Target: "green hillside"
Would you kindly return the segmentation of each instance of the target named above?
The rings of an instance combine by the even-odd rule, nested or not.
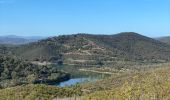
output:
[[[170,46],[167,44],[148,37],[143,36],[139,34],[132,32],[126,32],[113,35],[99,35],[85,34],[65,35],[46,39],[36,42],[18,46],[4,45],[0,45],[0,100],[19,100],[17,99],[25,100],[46,100],[61,99],[104,100],[118,100],[131,99],[135,100],[137,99],[148,100],[152,99],[163,100],[167,100],[170,98],[169,95],[170,84],[169,79],[170,63],[169,65],[170,55]],[[68,80],[73,74],[78,75],[82,74],[84,72],[95,72],[92,74],[101,73],[106,73],[110,76],[96,81],[73,85],[68,87],[63,87],[51,86],[52,84],[66,80]],[[62,70],[67,71],[67,72],[60,71]]]
[[[121,33],[114,35],[98,35],[84,34],[66,35],[45,39],[40,41],[17,47],[13,52],[15,55],[20,57],[28,61],[32,61],[43,62],[43,61],[57,63],[57,64],[61,64],[79,66],[104,66],[102,65],[112,66],[119,62],[117,61],[124,62],[137,62],[148,62],[152,63],[159,62],[165,62],[170,60],[170,46],[166,44],[150,38],[131,32],[124,32],[126,33]]]
[[[137,99],[148,100],[152,99],[155,100],[169,100],[170,96],[169,94],[170,84],[169,78],[170,72],[170,67],[169,69],[170,64],[166,63],[168,64],[150,65],[151,69],[147,66],[149,69],[137,72],[129,72],[121,74],[117,74],[105,79],[96,81],[97,82],[91,82],[79,85],[77,84],[73,86],[69,87],[60,88],[55,86],[39,85],[33,85],[33,84],[14,87],[10,88],[2,89],[0,91],[0,99],[3,100],[8,100],[6,99],[15,100],[21,99],[24,100],[52,100],[59,99],[64,100],[62,99],[71,100],[127,100],[125,99],[132,100],[139,100]]]
[[[69,79],[70,78],[70,74],[62,72],[57,70],[57,68],[50,66],[41,66],[32,64],[28,62],[25,62],[19,59],[15,58],[8,57],[2,56],[0,58],[0,88],[4,88],[14,86],[25,84],[29,84],[32,83],[36,84],[39,83],[52,84],[58,82],[64,81]]]

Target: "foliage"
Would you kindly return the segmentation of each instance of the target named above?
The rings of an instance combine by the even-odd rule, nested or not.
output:
[[[170,47],[169,45],[147,37],[138,34],[133,32],[127,32],[114,35],[93,35],[87,34],[65,35],[46,39],[36,42],[24,45],[16,46],[12,46],[0,45],[0,87],[3,88],[8,87],[12,88],[0,89],[0,99],[5,100],[35,100],[33,99],[41,100],[45,100],[50,99],[67,97],[80,96],[85,99],[104,100],[110,100],[139,99],[143,100],[148,99],[170,99],[169,93],[170,85],[170,71],[169,65],[164,64],[160,66],[158,63],[168,62],[170,59]],[[60,70],[68,71],[72,74],[79,75],[82,73],[78,70],[81,66],[84,69],[97,69],[96,71],[110,72],[114,73],[113,76],[99,81],[86,83],[81,85],[74,85],[70,87],[59,88],[54,86],[44,85],[34,85],[31,83],[46,83],[51,84],[69,79],[71,75],[62,71],[61,71],[56,67],[60,67]],[[35,61],[39,63],[49,63],[54,65],[43,66],[31,64]],[[149,64],[156,64],[158,65],[147,66],[145,67],[140,65],[146,65]],[[24,84],[30,84],[28,85],[22,85]],[[17,87],[10,87],[15,86]]]
[[[110,84],[110,89],[101,89],[94,92],[95,93],[88,94],[85,96],[86,100],[92,99],[93,100],[139,100],[137,99],[144,100],[151,100],[149,99],[158,100],[166,100],[170,99],[169,90],[170,92],[170,74],[169,72],[170,68],[168,68],[164,66],[161,66],[165,68],[160,68],[146,72],[142,72],[127,76],[128,78],[121,77],[121,82],[118,77],[113,82],[113,78],[112,81],[112,83],[108,80],[104,80],[106,84]],[[117,84],[115,84],[115,81],[120,82]],[[112,87],[111,84],[112,84],[113,84]]]
[[[37,61],[41,62],[45,61],[55,63],[59,65],[66,64],[66,65],[85,66],[89,67],[92,66],[96,66],[100,67],[101,65],[113,67],[119,65],[118,62],[129,62],[148,63],[165,62],[170,60],[170,46],[164,43],[158,41],[151,38],[146,37],[133,32],[124,32],[126,33],[122,33],[114,35],[95,35],[87,34],[65,35],[46,39],[36,42],[19,46],[15,48],[12,50],[13,54],[24,59],[28,61]]]
[[[36,65],[26,62],[23,61],[16,58],[2,57],[4,56],[0,57],[0,86],[3,87],[14,86],[23,84],[34,83],[46,83],[50,84],[62,81],[67,80],[70,78],[70,75],[68,74],[57,70],[57,68],[50,66],[40,66]]]
[[[82,94],[81,88],[78,84],[72,87],[66,87],[62,88],[54,86],[49,86],[40,84],[38,85],[30,84],[28,85],[18,86],[10,88],[2,89],[0,91],[0,100],[53,100],[55,98],[60,98],[67,97],[78,96]]]

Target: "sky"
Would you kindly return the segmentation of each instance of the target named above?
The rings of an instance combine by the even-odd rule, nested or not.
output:
[[[0,0],[0,35],[9,35],[32,36],[54,36],[66,34],[84,33],[97,34],[113,34],[121,32],[136,32],[148,36],[153,37],[166,36],[170,36],[170,0]]]

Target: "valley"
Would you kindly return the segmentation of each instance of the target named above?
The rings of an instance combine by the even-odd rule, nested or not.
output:
[[[0,100],[170,100],[170,0],[0,0]]]
[[[44,39],[36,42],[32,42],[27,44],[17,45],[10,45],[0,44],[0,51],[0,99],[3,100],[8,100],[6,99],[15,100],[21,99],[24,100],[35,100],[33,99],[42,100],[48,100],[69,98],[74,100],[75,98],[83,100],[115,100],[133,99],[135,100],[139,98],[144,99],[148,99],[152,98],[157,99],[170,99],[169,93],[170,85],[169,79],[170,53],[170,45],[166,43],[144,36],[134,32],[124,32],[113,35],[105,35],[81,34],[65,35]],[[19,94],[23,94],[19,96]]]

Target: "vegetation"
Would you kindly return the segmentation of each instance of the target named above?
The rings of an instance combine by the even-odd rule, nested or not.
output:
[[[78,96],[82,94],[81,88],[80,85],[77,84],[77,85],[70,87],[66,87],[62,88],[54,86],[49,86],[40,84],[36,85],[30,84],[28,85],[18,86],[10,88],[2,89],[0,91],[0,100],[54,100],[54,98],[60,98],[69,97]]]
[[[59,87],[47,85],[37,84],[38,85],[32,84],[19,86],[3,89],[0,90],[0,99],[3,100],[8,100],[6,99],[15,100],[21,99],[24,100],[49,100],[65,98],[67,99],[76,98],[84,100],[127,100],[125,99],[134,100],[140,99],[145,100],[151,100],[149,99],[158,100],[166,100],[170,99],[169,91],[170,87],[170,67],[169,69],[170,64],[162,64],[158,65],[151,65],[152,68],[148,68],[147,71],[145,70],[130,72],[128,71],[124,73],[118,74],[116,74],[111,77],[106,78],[95,82],[91,82],[82,84],[77,84],[72,86],[66,87]],[[152,67],[155,66],[155,68]]]
[[[70,74],[65,73],[57,70],[57,68],[49,66],[40,66],[32,64],[27,62],[22,62],[24,61],[14,58],[4,57],[0,57],[0,87],[4,88],[5,87],[14,86],[23,84],[34,83],[44,83],[51,84],[62,81],[67,80],[70,78]]]
[[[42,40],[41,41],[28,44],[19,46],[13,50],[12,49],[13,53],[14,54],[18,57],[20,57],[28,61],[36,61],[43,62],[43,61],[55,63],[60,65],[64,64],[68,65],[81,66],[86,66],[88,67],[95,66],[99,67],[104,66],[109,66],[111,67],[120,65],[122,61],[126,63],[131,62],[145,63],[166,62],[170,60],[170,46],[166,44],[156,40],[131,32],[125,32],[127,33],[122,33],[114,35],[98,35],[82,34],[70,35],[66,35],[55,37],[50,38]]]
[[[123,100],[130,99],[134,100],[138,99],[145,100],[155,99],[160,100],[166,100],[170,99],[170,66],[169,62],[170,60],[170,45],[161,42],[138,34],[133,32],[127,32],[114,35],[93,35],[87,34],[65,35],[46,39],[36,42],[18,46],[6,45],[0,45],[0,100],[50,100],[64,98],[68,99],[72,99],[76,98],[86,100]],[[51,86],[57,82],[63,81],[75,76],[84,74],[84,76],[88,75],[92,72],[99,73],[108,73],[110,77],[105,78],[94,82],[89,82],[81,84],[77,84],[72,86],[63,87]]]
[[[158,68],[147,71],[137,72],[125,74],[118,75],[118,76],[103,80],[93,84],[95,84],[96,85],[91,84],[87,84],[84,88],[88,89],[93,93],[88,94],[85,96],[86,100],[128,100],[139,100],[137,99],[146,100],[151,100],[149,99],[158,100],[166,100],[170,99],[169,91],[170,89],[170,76],[169,70],[170,72],[169,63],[167,66],[166,64],[164,65],[158,66],[163,68]]]

